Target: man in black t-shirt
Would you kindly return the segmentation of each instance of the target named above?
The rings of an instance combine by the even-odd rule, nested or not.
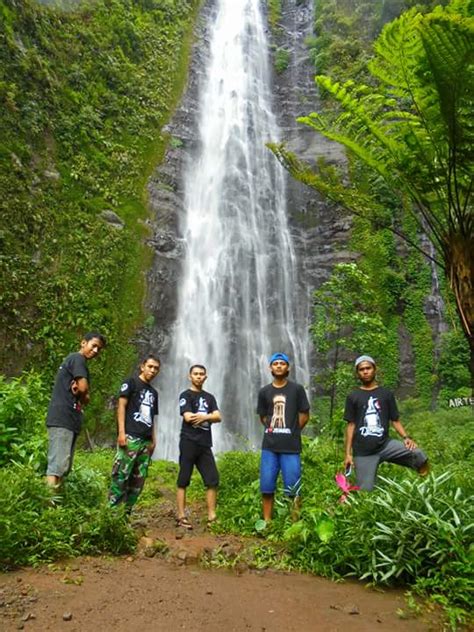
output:
[[[355,365],[357,375],[361,382],[361,386],[349,394],[346,400],[344,418],[347,422],[346,435],[345,466],[346,470],[354,464],[356,472],[356,483],[363,490],[370,491],[374,487],[379,463],[385,461],[413,468],[422,475],[426,475],[429,469],[427,457],[417,446],[408,434],[399,419],[398,409],[393,393],[387,389],[378,385],[375,378],[376,366],[372,357],[364,355],[356,358]],[[397,441],[389,438],[390,422],[404,442]]]
[[[277,479],[280,470],[282,473],[285,495],[294,498],[298,507],[301,484],[301,431],[308,421],[310,406],[303,386],[288,380],[290,367],[288,355],[281,353],[276,353],[271,356],[269,363],[273,381],[259,391],[258,397],[257,412],[265,429],[263,438],[260,471],[260,487],[262,495],[263,517],[265,521],[271,520]]]
[[[155,419],[158,414],[158,393],[151,383],[158,375],[160,368],[160,360],[150,353],[141,363],[138,377],[134,376],[126,380],[121,386],[117,408],[118,437],[117,442],[117,451],[112,470],[112,477],[109,495],[109,502],[112,507],[124,502],[126,506],[126,512],[130,513],[142,490],[147,476],[151,456],[155,448],[155,438],[156,434]]]
[[[211,424],[221,422],[221,416],[214,396],[203,390],[203,385],[207,377],[207,372],[205,367],[201,365],[193,365],[190,369],[189,376],[191,387],[180,394],[179,401],[182,424],[179,449],[179,471],[177,483],[177,526],[187,529],[192,529],[192,525],[186,516],[186,489],[190,482],[195,464],[200,473],[206,489],[206,497],[209,527],[216,519],[217,488],[219,483],[219,477],[212,450],[212,437]]]
[[[48,462],[46,476],[46,481],[50,487],[57,488],[70,470],[72,465],[76,441],[82,425],[82,408],[90,402],[89,388],[90,380],[87,362],[97,356],[106,344],[105,337],[96,332],[89,332],[82,339],[79,351],[68,355],[58,369],[48,409],[46,423],[49,441],[48,448]]]

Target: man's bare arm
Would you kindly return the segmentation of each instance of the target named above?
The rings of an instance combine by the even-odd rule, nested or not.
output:
[[[118,446],[123,447],[127,447],[127,442],[125,430],[125,426],[126,408],[128,401],[128,399],[124,397],[119,397],[117,408],[117,413],[118,435],[117,442]]]
[[[346,427],[345,438],[345,455],[344,464],[345,468],[353,465],[352,448],[353,440],[355,429],[355,422],[348,422]]]
[[[310,415],[308,410],[304,412],[299,412],[298,415],[298,420],[300,429],[303,429],[306,425],[308,423]]]
[[[78,398],[83,405],[87,405],[90,401],[89,388],[89,384],[88,380],[84,377],[80,377],[74,379],[71,385],[71,390],[74,395]]]
[[[405,447],[410,450],[414,450],[417,448],[417,444],[411,438],[408,434],[401,422],[398,420],[392,422],[394,428],[399,435],[400,435],[404,442]]]

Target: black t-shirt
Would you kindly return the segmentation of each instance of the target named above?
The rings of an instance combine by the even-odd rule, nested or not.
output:
[[[143,381],[138,377],[131,377],[124,382],[120,389],[119,397],[123,397],[127,399],[125,419],[125,430],[126,434],[136,438],[151,439],[153,436],[153,424],[154,418],[158,413],[158,393],[154,387]]]
[[[399,420],[399,413],[393,393],[384,387],[379,386],[371,390],[357,389],[350,393],[346,399],[344,417],[346,421],[355,423],[355,430],[353,440],[353,455],[358,456],[364,456],[376,453],[382,448],[388,439],[390,422]]]
[[[82,421],[82,412],[80,399],[71,392],[71,384],[75,379],[84,378],[89,381],[89,372],[87,366],[87,362],[84,356],[78,352],[67,356],[60,366],[57,373],[47,414],[46,425],[50,427],[61,427],[66,428],[76,433],[80,432]]]
[[[289,381],[284,387],[277,388],[270,384],[262,388],[258,395],[257,414],[266,418],[262,449],[280,453],[301,453],[301,429],[299,425],[299,412],[309,412],[310,407],[306,393],[302,385]]]
[[[179,399],[180,413],[182,416],[185,412],[196,413],[203,413],[208,414],[218,410],[217,402],[213,395],[205,391],[195,391],[188,389],[181,393]],[[207,421],[196,427],[189,423],[185,422],[183,417],[181,432],[181,437],[189,439],[202,446],[211,447],[212,443],[211,423]]]

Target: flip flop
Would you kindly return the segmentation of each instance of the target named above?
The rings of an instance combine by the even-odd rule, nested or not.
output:
[[[210,529],[214,523],[215,524],[217,521],[217,516],[212,519],[208,519],[207,522],[206,527],[207,525],[207,529]]]
[[[187,530],[192,530],[193,528],[192,524],[191,523],[186,517],[181,517],[183,518],[178,518],[176,522],[176,526],[179,527],[183,528]]]

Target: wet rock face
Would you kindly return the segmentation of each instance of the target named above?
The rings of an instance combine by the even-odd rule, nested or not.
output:
[[[313,36],[314,13],[313,0],[287,0],[282,3],[282,17],[279,29],[273,35],[273,45],[276,50],[283,49],[290,52],[288,67],[282,72],[274,72],[275,113],[277,112],[282,138],[288,148],[300,158],[313,164],[322,156],[343,168],[346,162],[344,153],[340,146],[327,140],[302,123],[298,123],[295,119],[320,109],[320,100],[314,80],[315,70],[309,55],[309,50],[305,43],[307,38]],[[351,222],[335,205],[325,200],[314,190],[288,177],[287,184],[287,201],[288,215],[299,267],[300,296],[306,297],[308,321],[312,318],[312,292],[328,279],[335,264],[354,260],[358,256],[347,249]],[[313,370],[320,368],[313,365]]]
[[[185,254],[186,244],[182,232],[184,208],[184,184],[182,180],[185,166],[190,159],[198,140],[197,125],[197,99],[199,82],[204,72],[204,66],[209,44],[208,22],[213,2],[204,7],[195,29],[195,44],[190,65],[187,88],[180,105],[170,123],[163,131],[171,137],[163,163],[157,167],[148,184],[149,203],[152,213],[150,225],[152,235],[148,241],[154,252],[152,265],[147,276],[146,312],[152,317],[153,322],[142,333],[137,345],[143,350],[153,349],[157,353],[164,354],[168,351],[171,340],[171,330],[176,317],[178,286]]]
[[[172,136],[164,161],[155,171],[148,184],[149,198],[153,216],[151,227],[152,234],[148,242],[154,252],[153,263],[148,275],[146,309],[154,321],[142,334],[138,343],[143,351],[151,349],[164,355],[169,348],[177,306],[177,290],[186,248],[185,237],[182,232],[184,207],[184,184],[182,179],[185,166],[194,154],[198,140],[197,120],[198,88],[203,75],[210,42],[209,20],[215,4],[212,0],[205,4],[196,27],[195,45],[192,55],[186,92],[171,122],[164,131]],[[272,42],[275,48],[283,48],[290,51],[289,66],[281,73],[274,73],[275,110],[281,130],[281,139],[285,139],[289,148],[303,158],[313,161],[322,154],[339,163],[344,163],[344,156],[339,146],[315,135],[312,130],[296,122],[296,118],[318,108],[318,99],[314,82],[314,69],[308,56],[305,40],[312,32],[313,15],[312,0],[288,0],[283,2],[281,29]],[[350,226],[349,221],[340,217],[335,208],[324,201],[313,191],[288,177],[287,186],[287,202],[290,225],[298,260],[301,297],[308,302],[306,313],[310,316],[312,291],[328,278],[335,262],[351,260],[354,256],[344,248]]]
[[[203,8],[195,29],[195,44],[190,65],[187,89],[173,119],[164,131],[172,137],[164,160],[151,177],[148,186],[150,205],[153,217],[150,222],[151,234],[148,242],[154,252],[152,267],[147,276],[146,312],[151,316],[137,343],[141,351],[153,351],[164,355],[169,350],[177,307],[177,293],[187,244],[183,234],[184,190],[183,175],[185,166],[195,153],[198,140],[197,120],[198,88],[203,75],[210,42],[209,17],[215,9],[215,0],[208,0]],[[287,68],[273,76],[274,107],[281,131],[281,139],[267,139],[273,141],[285,140],[287,147],[302,159],[315,162],[321,155],[344,168],[345,157],[341,147],[316,134],[312,129],[295,120],[321,108],[314,79],[315,72],[304,40],[312,35],[313,15],[313,0],[283,0],[281,26],[278,32],[270,35],[273,50],[283,49],[289,52]],[[352,220],[332,204],[322,199],[315,191],[288,177],[287,182],[287,204],[290,227],[298,263],[298,275],[301,300],[306,302],[307,325],[311,319],[313,291],[328,279],[335,264],[357,260],[358,254],[347,249]],[[413,360],[410,341],[406,331],[400,331],[400,340],[402,355],[401,392],[411,393],[414,388],[413,375],[409,365]],[[435,292],[433,299],[427,298],[427,313],[435,332],[436,343],[444,327],[439,311],[440,304]],[[313,372],[321,367],[312,366]]]

